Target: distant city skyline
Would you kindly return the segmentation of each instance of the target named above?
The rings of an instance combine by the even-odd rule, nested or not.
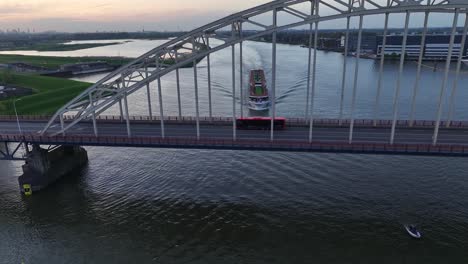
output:
[[[0,30],[8,30],[19,29],[24,32],[39,32],[48,31],[71,32],[120,31],[174,31],[190,30],[233,13],[238,12],[257,5],[269,2],[268,0],[231,1],[221,0],[175,0],[171,1],[155,0],[150,1],[144,0],[82,0],[78,2],[47,0],[23,0],[19,2],[15,0],[1,0],[0,5]],[[442,15],[435,15],[431,20],[433,27],[451,26],[450,19]],[[364,27],[379,27],[383,22],[383,16],[366,17]],[[391,15],[390,27],[401,27],[403,23],[402,15]],[[417,14],[412,17],[410,27],[422,27],[423,14]],[[334,23],[321,23],[321,28],[344,28],[344,21]],[[355,29],[358,25],[354,20],[352,25]],[[285,17],[279,18],[286,21],[290,18]],[[463,24],[461,15],[459,25]],[[303,9],[307,9],[306,4]]]

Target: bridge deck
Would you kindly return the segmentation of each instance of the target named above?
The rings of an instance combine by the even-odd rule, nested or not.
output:
[[[66,136],[39,136],[39,132],[46,124],[42,121],[22,121],[21,124],[24,136],[18,135],[18,128],[16,122],[8,121],[0,121],[0,141],[7,141],[11,142],[25,140],[32,143],[49,144],[69,144],[101,146],[169,147],[176,148],[244,149],[273,150],[306,151],[353,152],[412,154],[437,154],[468,155],[468,128],[442,129],[440,133],[439,146],[431,146],[433,132],[433,128],[428,126],[414,128],[398,127],[394,146],[389,144],[390,134],[390,128],[385,126],[379,127],[371,127],[366,125],[356,126],[353,144],[348,144],[349,126],[343,126],[315,125],[313,132],[313,144],[308,143],[309,130],[307,125],[296,125],[281,131],[275,131],[275,141],[270,143],[270,131],[246,130],[237,130],[237,141],[232,140],[232,127],[223,122],[201,125],[201,140],[196,140],[196,127],[192,122],[178,124],[176,123],[166,124],[166,138],[162,139],[160,123],[134,122],[131,127],[132,137],[128,137],[125,122],[99,121],[99,136],[95,138],[92,124],[88,122],[79,123],[68,132]],[[50,132],[58,131],[59,125],[55,124]]]

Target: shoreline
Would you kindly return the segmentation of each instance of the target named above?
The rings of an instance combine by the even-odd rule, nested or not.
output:
[[[93,48],[109,46],[122,44],[125,42],[120,42],[98,43],[89,43],[69,44],[65,44],[68,42],[54,42],[50,43],[36,44],[14,48],[9,47],[5,49],[0,49],[0,51],[5,52],[29,51],[48,52],[55,52],[74,51]]]
[[[57,70],[61,66],[65,64],[82,63],[99,61],[106,62],[114,66],[120,66],[130,62],[133,58],[122,57],[102,56],[81,56],[77,57],[71,56],[64,57],[56,56],[25,55],[7,54],[0,54],[0,64],[9,64],[22,63],[27,64],[33,66],[51,70]]]

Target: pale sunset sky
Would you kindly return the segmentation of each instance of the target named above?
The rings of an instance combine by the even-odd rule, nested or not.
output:
[[[168,30],[190,30],[230,14],[261,4],[269,2],[270,0],[132,0],[0,0],[0,30],[14,29],[27,30],[39,32],[44,31],[86,32],[103,31],[126,31],[155,30],[159,31]],[[430,26],[450,26],[450,17],[433,15]],[[373,16],[365,19],[365,27],[383,27],[383,16]],[[403,27],[403,16],[392,15],[389,26],[396,27]],[[422,27],[423,15],[413,15],[410,26]],[[332,21],[332,24],[324,26],[330,28],[344,28],[344,22]],[[378,3],[386,0],[374,0]],[[353,28],[357,23],[353,22]]]
[[[213,20],[269,1],[265,0],[241,0],[235,1],[215,0],[94,0],[0,0],[0,29],[29,28],[38,31],[50,30],[65,31],[130,30],[141,30],[143,27],[148,30],[187,30],[207,23]]]

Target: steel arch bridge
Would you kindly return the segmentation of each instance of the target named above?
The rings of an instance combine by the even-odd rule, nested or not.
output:
[[[236,89],[235,50],[236,45],[240,46],[240,58],[242,63],[242,45],[244,41],[251,40],[267,35],[272,35],[272,76],[271,85],[272,105],[271,116],[275,118],[276,58],[277,32],[300,26],[310,26],[307,92],[306,119],[310,125],[309,134],[309,142],[313,141],[314,109],[317,64],[316,55],[319,24],[323,22],[342,19],[346,19],[346,44],[349,39],[351,17],[359,18],[358,40],[352,97],[352,105],[349,135],[349,142],[352,143],[355,120],[354,113],[355,109],[362,41],[363,23],[366,16],[381,14],[385,16],[383,51],[385,48],[390,14],[406,14],[402,52],[394,97],[393,117],[390,143],[394,144],[395,130],[398,123],[398,102],[401,86],[401,77],[404,65],[406,44],[410,17],[415,13],[425,13],[424,29],[421,46],[424,47],[430,13],[446,13],[453,14],[453,22],[450,43],[434,128],[433,144],[436,145],[441,124],[450,126],[451,120],[442,122],[442,112],[443,96],[446,91],[451,60],[455,55],[458,59],[457,68],[457,77],[460,71],[463,54],[454,54],[453,49],[458,20],[463,13],[468,18],[468,1],[462,0],[277,0],[226,17],[201,27],[168,42],[144,54],[130,63],[111,73],[61,108],[50,120],[40,134],[64,135],[82,120],[92,120],[95,134],[98,134],[96,118],[112,106],[119,104],[121,115],[125,116],[128,136],[131,136],[130,120],[127,97],[140,89],[147,89],[149,115],[152,119],[151,91],[150,83],[157,81],[159,101],[162,138],[165,137],[164,129],[165,121],[161,88],[161,77],[175,70],[177,78],[177,87],[179,92],[179,68],[193,63],[194,79],[194,93],[196,104],[196,116],[197,138],[200,138],[200,123],[197,72],[196,62],[207,57],[210,119],[213,115],[211,98],[210,63],[210,54],[231,47],[233,62],[232,71],[233,107],[233,139],[236,140],[236,108],[235,93]],[[414,123],[413,117],[415,102],[418,92],[423,52],[421,51],[415,85],[413,90],[410,126]],[[380,71],[375,108],[377,114],[382,86],[382,72],[386,52],[382,52],[380,63]],[[342,88],[339,120],[342,124],[345,80],[347,72],[346,61],[344,59]],[[294,18],[298,21],[284,25],[278,23],[279,12]],[[272,24],[266,24],[256,21],[259,16],[271,16]],[[247,27],[254,27],[258,28],[254,34],[244,35],[242,29]],[[210,44],[211,39],[222,39],[222,44],[211,48]],[[218,35],[217,31],[228,29],[230,36],[226,38]],[[62,125],[59,132],[51,131],[52,125],[58,122]],[[464,47],[468,26],[468,19],[466,19],[462,43]],[[456,89],[452,90],[450,109],[452,108]],[[274,125],[272,120],[271,129],[271,140],[274,140]],[[345,45],[345,56],[348,56],[348,45]],[[179,114],[180,112],[180,91],[179,94]],[[376,115],[374,125],[378,124]],[[308,6],[305,12],[304,5]],[[242,93],[242,81],[240,84]]]

